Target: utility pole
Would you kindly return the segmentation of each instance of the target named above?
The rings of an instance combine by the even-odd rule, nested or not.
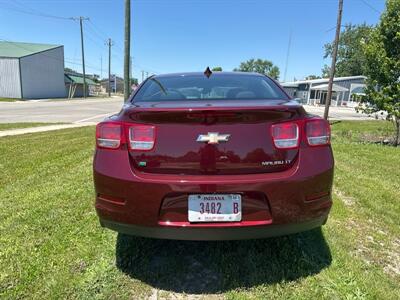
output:
[[[114,44],[110,37],[106,43],[105,43],[109,48],[109,57],[108,74],[108,96],[111,97],[111,48]]]
[[[141,71],[142,77],[142,81],[141,82],[145,81],[144,80],[144,70]]]
[[[83,97],[86,98],[86,80],[85,67],[84,48],[83,29],[83,21],[88,20],[89,20],[89,18],[81,16],[79,17],[74,17],[70,19],[75,20],[79,20],[80,24],[81,42],[82,61],[83,73]]]
[[[343,5],[343,0],[339,0],[339,3],[337,21],[336,31],[333,50],[332,56],[332,60],[328,88],[326,103],[325,101],[324,119],[328,120],[329,113],[329,109],[331,101],[333,84],[333,81],[335,73],[337,54],[338,47],[340,34]]]
[[[284,82],[286,82],[286,78],[288,66],[289,56],[291,44],[292,36],[292,30],[291,30],[289,35],[289,39],[287,52],[286,59],[284,74]]]
[[[103,78],[102,73],[103,69],[102,68],[102,55],[100,61],[101,59],[101,69],[100,80]]]
[[[149,76],[149,73],[150,72],[146,71],[146,80]]]
[[[133,78],[132,71],[132,58],[130,55],[130,59],[129,63],[130,61],[129,68],[130,73],[129,74],[130,80],[129,85],[131,89],[131,79]]]
[[[124,52],[124,99],[125,103],[128,99],[130,94],[130,74],[129,70],[130,60],[130,34],[131,20],[130,21],[131,14],[131,9],[130,0],[125,0],[125,31]]]

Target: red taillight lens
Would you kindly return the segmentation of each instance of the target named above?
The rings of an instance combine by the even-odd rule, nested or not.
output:
[[[155,127],[151,125],[138,124],[118,122],[105,122],[103,123],[99,123],[96,128],[96,138],[97,146],[101,148],[113,149],[117,149],[121,147],[121,145],[126,144],[127,140],[126,136],[128,137],[129,147],[132,150],[142,150],[144,151],[153,149],[155,142]]]
[[[118,149],[122,143],[123,139],[123,129],[121,124],[111,123],[110,123],[104,122],[106,123],[99,123],[96,127],[96,138],[97,146],[99,147],[111,149]]]
[[[285,123],[273,124],[271,128],[272,130],[272,137],[276,148],[283,149],[287,149],[294,148],[298,147],[299,143],[299,128],[297,124],[293,122],[287,122],[289,123]]]
[[[313,146],[326,145],[330,143],[330,126],[328,122],[326,120],[322,119],[313,119],[315,120],[310,120],[306,122],[306,133],[307,141],[310,146]]]
[[[153,149],[155,142],[155,127],[150,125],[134,125],[129,128],[129,140],[130,148],[133,150],[149,150]]]

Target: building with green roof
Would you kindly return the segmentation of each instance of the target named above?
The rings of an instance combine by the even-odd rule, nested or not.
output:
[[[83,75],[79,74],[73,74],[65,73],[65,84],[68,98],[79,97],[83,97],[83,86],[84,82],[83,79]],[[90,87],[93,86],[97,85],[97,83],[87,76],[85,79],[86,83],[86,95],[92,94],[90,92]]]
[[[62,45],[56,45],[18,42],[0,41],[0,97],[11,98],[28,99],[51,98],[66,97],[67,94],[64,79],[64,49]]]

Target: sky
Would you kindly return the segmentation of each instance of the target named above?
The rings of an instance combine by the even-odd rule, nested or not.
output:
[[[221,66],[225,72],[239,66],[240,62],[253,58],[268,59],[281,69],[280,81],[300,79],[312,74],[319,75],[324,64],[330,65],[330,59],[323,59],[324,51],[323,45],[334,40],[338,1],[333,0],[131,0],[131,50],[133,75],[141,81],[143,70],[145,75],[175,72],[202,71],[207,67]],[[86,68],[86,72],[98,74],[107,77],[108,67],[108,47],[104,42],[110,37],[113,41],[111,63],[111,72],[121,76],[123,72],[124,25],[124,0],[0,0],[0,40],[64,45],[65,66],[80,71],[82,70],[79,22],[67,18],[83,16],[90,19],[83,22]],[[384,9],[384,0],[344,0],[343,19],[341,24],[358,23],[376,24],[379,20],[379,15]],[[289,51],[286,78],[284,78],[288,48]],[[290,34],[292,36],[290,46],[288,47]]]

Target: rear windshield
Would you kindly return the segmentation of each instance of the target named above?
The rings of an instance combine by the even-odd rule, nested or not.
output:
[[[135,95],[133,101],[151,101],[174,100],[196,100],[205,99],[222,100],[227,99],[231,100],[238,99],[288,99],[284,92],[269,78],[264,76],[260,76],[232,74],[213,74],[208,78],[204,75],[188,75],[166,76],[155,77],[148,79]]]

